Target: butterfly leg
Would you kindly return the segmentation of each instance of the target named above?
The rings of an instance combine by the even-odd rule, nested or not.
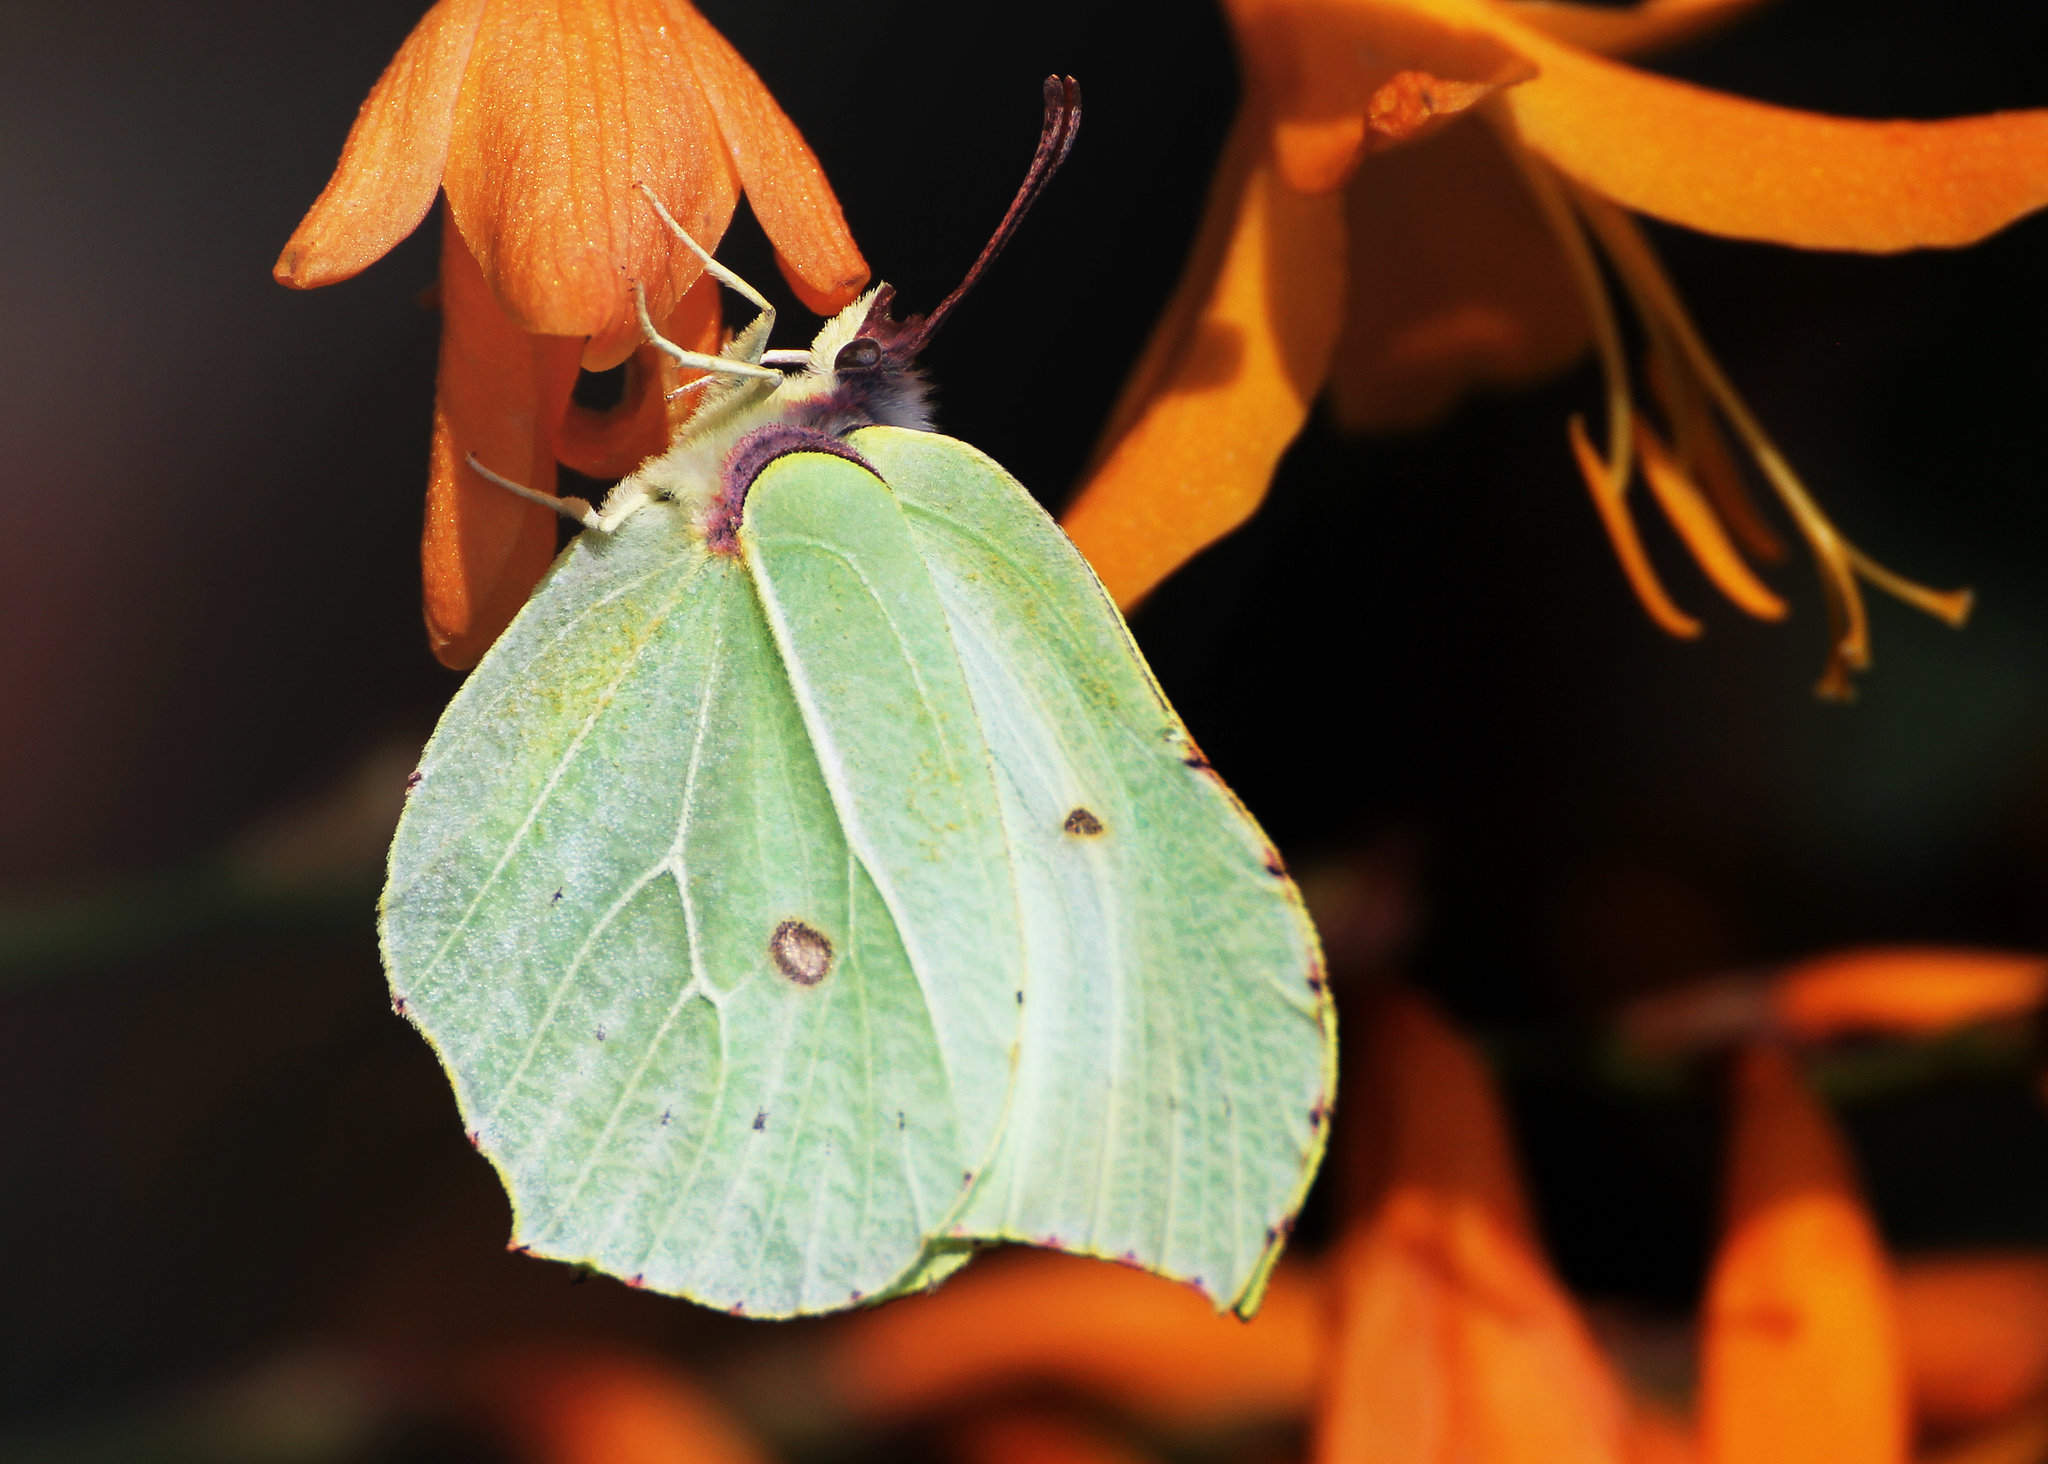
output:
[[[473,453],[466,456],[467,465],[481,477],[527,500],[549,508],[587,527],[609,533],[630,515],[631,509],[623,513],[600,516],[586,500],[573,496],[559,497],[526,487],[483,466]],[[637,509],[641,503],[635,502],[630,508]]]
[[[764,341],[772,330],[776,315],[773,305],[745,280],[712,257],[673,217],[648,185],[642,182],[637,185],[646,196],[662,221],[701,261],[706,271],[722,283],[754,304],[758,312],[759,339]]]
[[[779,382],[784,379],[781,371],[741,359],[686,350],[662,336],[654,324],[646,306],[644,287],[635,280],[633,287],[636,309],[647,341],[680,365],[716,374]]]

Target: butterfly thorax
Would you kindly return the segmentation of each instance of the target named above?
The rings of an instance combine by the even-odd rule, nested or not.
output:
[[[699,389],[700,401],[665,453],[648,461],[615,488],[606,509],[636,501],[669,501],[682,507],[700,535],[719,548],[727,547],[753,477],[776,457],[790,451],[824,450],[859,459],[849,448],[837,447],[854,430],[877,424],[931,430],[927,385],[918,370],[867,340],[862,332],[887,305],[884,285],[853,302],[819,329],[804,363],[777,382],[743,377],[715,377]],[[759,362],[766,349],[766,321],[757,321],[730,341],[721,353],[731,359]]]

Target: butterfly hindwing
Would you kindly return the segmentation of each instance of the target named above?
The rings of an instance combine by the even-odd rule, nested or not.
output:
[[[837,689],[814,709],[817,740],[864,739],[886,749],[907,723],[879,713],[851,643],[838,644],[847,603],[873,601],[880,617],[918,623],[927,680],[959,678],[998,800],[999,841],[982,856],[1015,892],[1023,924],[1023,1038],[997,1156],[945,1230],[954,1242],[1016,1240],[1126,1260],[1199,1285],[1221,1304],[1251,1308],[1320,1153],[1334,1078],[1334,1028],[1312,927],[1262,832],[1201,760],[1081,556],[1013,478],[973,448],[935,434],[874,427],[850,437],[888,486],[842,458],[786,457],[761,476],[748,510],[755,535],[772,519],[777,541],[806,546],[757,554],[757,574],[819,596],[814,614],[783,632],[797,661],[830,643],[838,676],[808,678]],[[836,791],[845,805],[898,809],[918,801],[904,774],[932,756],[922,734],[854,770]],[[950,923],[966,887],[940,881],[927,904],[905,903],[909,923]],[[801,530],[785,523],[799,492],[807,506]],[[983,934],[982,963],[994,961],[1002,943]]]

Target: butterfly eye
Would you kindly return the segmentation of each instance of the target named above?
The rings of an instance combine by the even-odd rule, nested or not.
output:
[[[883,354],[878,342],[868,337],[858,337],[841,348],[835,357],[834,370],[869,369],[879,365]]]

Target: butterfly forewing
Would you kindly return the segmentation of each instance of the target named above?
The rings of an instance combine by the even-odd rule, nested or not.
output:
[[[456,699],[429,749],[395,846],[383,915],[392,986],[443,1056],[474,1139],[502,1172],[515,1202],[515,1244],[715,1305],[766,1315],[839,1308],[889,1288],[922,1264],[926,1238],[952,1208],[990,1135],[963,1135],[933,1015],[885,901],[850,849],[760,605],[740,564],[697,547],[675,509],[642,512],[608,541],[578,541]]]

